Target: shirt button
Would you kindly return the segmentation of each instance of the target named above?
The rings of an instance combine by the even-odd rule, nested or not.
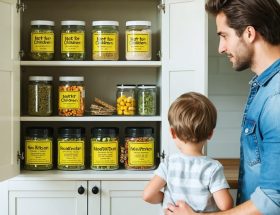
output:
[[[254,88],[257,84],[255,83],[253,83]]]
[[[249,131],[249,129],[247,127],[245,130],[246,135]]]

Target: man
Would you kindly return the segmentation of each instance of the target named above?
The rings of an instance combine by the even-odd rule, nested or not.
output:
[[[240,71],[250,68],[255,73],[255,77],[250,81],[250,90],[246,106],[244,112],[241,131],[240,166],[238,187],[237,204],[236,208],[221,212],[212,213],[210,214],[231,215],[280,215],[280,102],[280,6],[277,0],[208,0],[205,7],[208,12],[216,17],[217,32],[220,38],[219,49],[219,53],[227,55],[235,70]],[[170,205],[165,212],[166,215],[184,215],[197,214],[183,201],[178,201],[175,206]]]

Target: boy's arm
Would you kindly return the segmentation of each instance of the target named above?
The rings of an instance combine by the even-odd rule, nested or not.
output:
[[[165,181],[160,177],[156,175],[149,181],[149,182],[146,186],[143,193],[143,200],[150,203],[155,204],[161,203],[163,199],[164,193],[160,190],[166,185],[166,181]]]
[[[219,190],[213,193],[213,197],[216,203],[216,204],[221,211],[227,210],[233,207],[233,200],[228,189],[222,189],[220,190]]]

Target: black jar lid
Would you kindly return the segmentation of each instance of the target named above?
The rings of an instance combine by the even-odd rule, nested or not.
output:
[[[52,128],[44,127],[30,127],[26,128],[26,134],[28,137],[43,138],[47,138],[52,137],[53,132]]]
[[[119,133],[119,128],[113,127],[105,127],[107,128],[101,127],[96,127],[91,129],[92,137],[100,138],[105,137],[112,137],[110,138],[116,137]]]
[[[151,127],[127,127],[125,130],[126,136],[129,137],[152,137],[154,132],[154,129]]]
[[[85,129],[83,128],[78,128],[74,127],[70,128],[69,127],[65,128],[63,127],[58,129],[58,133],[59,137],[64,138],[79,138],[84,137],[85,131]]]

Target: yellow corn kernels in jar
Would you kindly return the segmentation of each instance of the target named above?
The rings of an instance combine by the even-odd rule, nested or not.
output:
[[[60,82],[58,92],[58,112],[59,116],[83,116],[85,111],[85,96],[84,77],[82,76],[60,76],[59,79]]]
[[[120,84],[122,85],[117,85],[117,93],[116,97],[117,115],[122,115],[131,116],[136,114],[136,85],[126,85]]]

